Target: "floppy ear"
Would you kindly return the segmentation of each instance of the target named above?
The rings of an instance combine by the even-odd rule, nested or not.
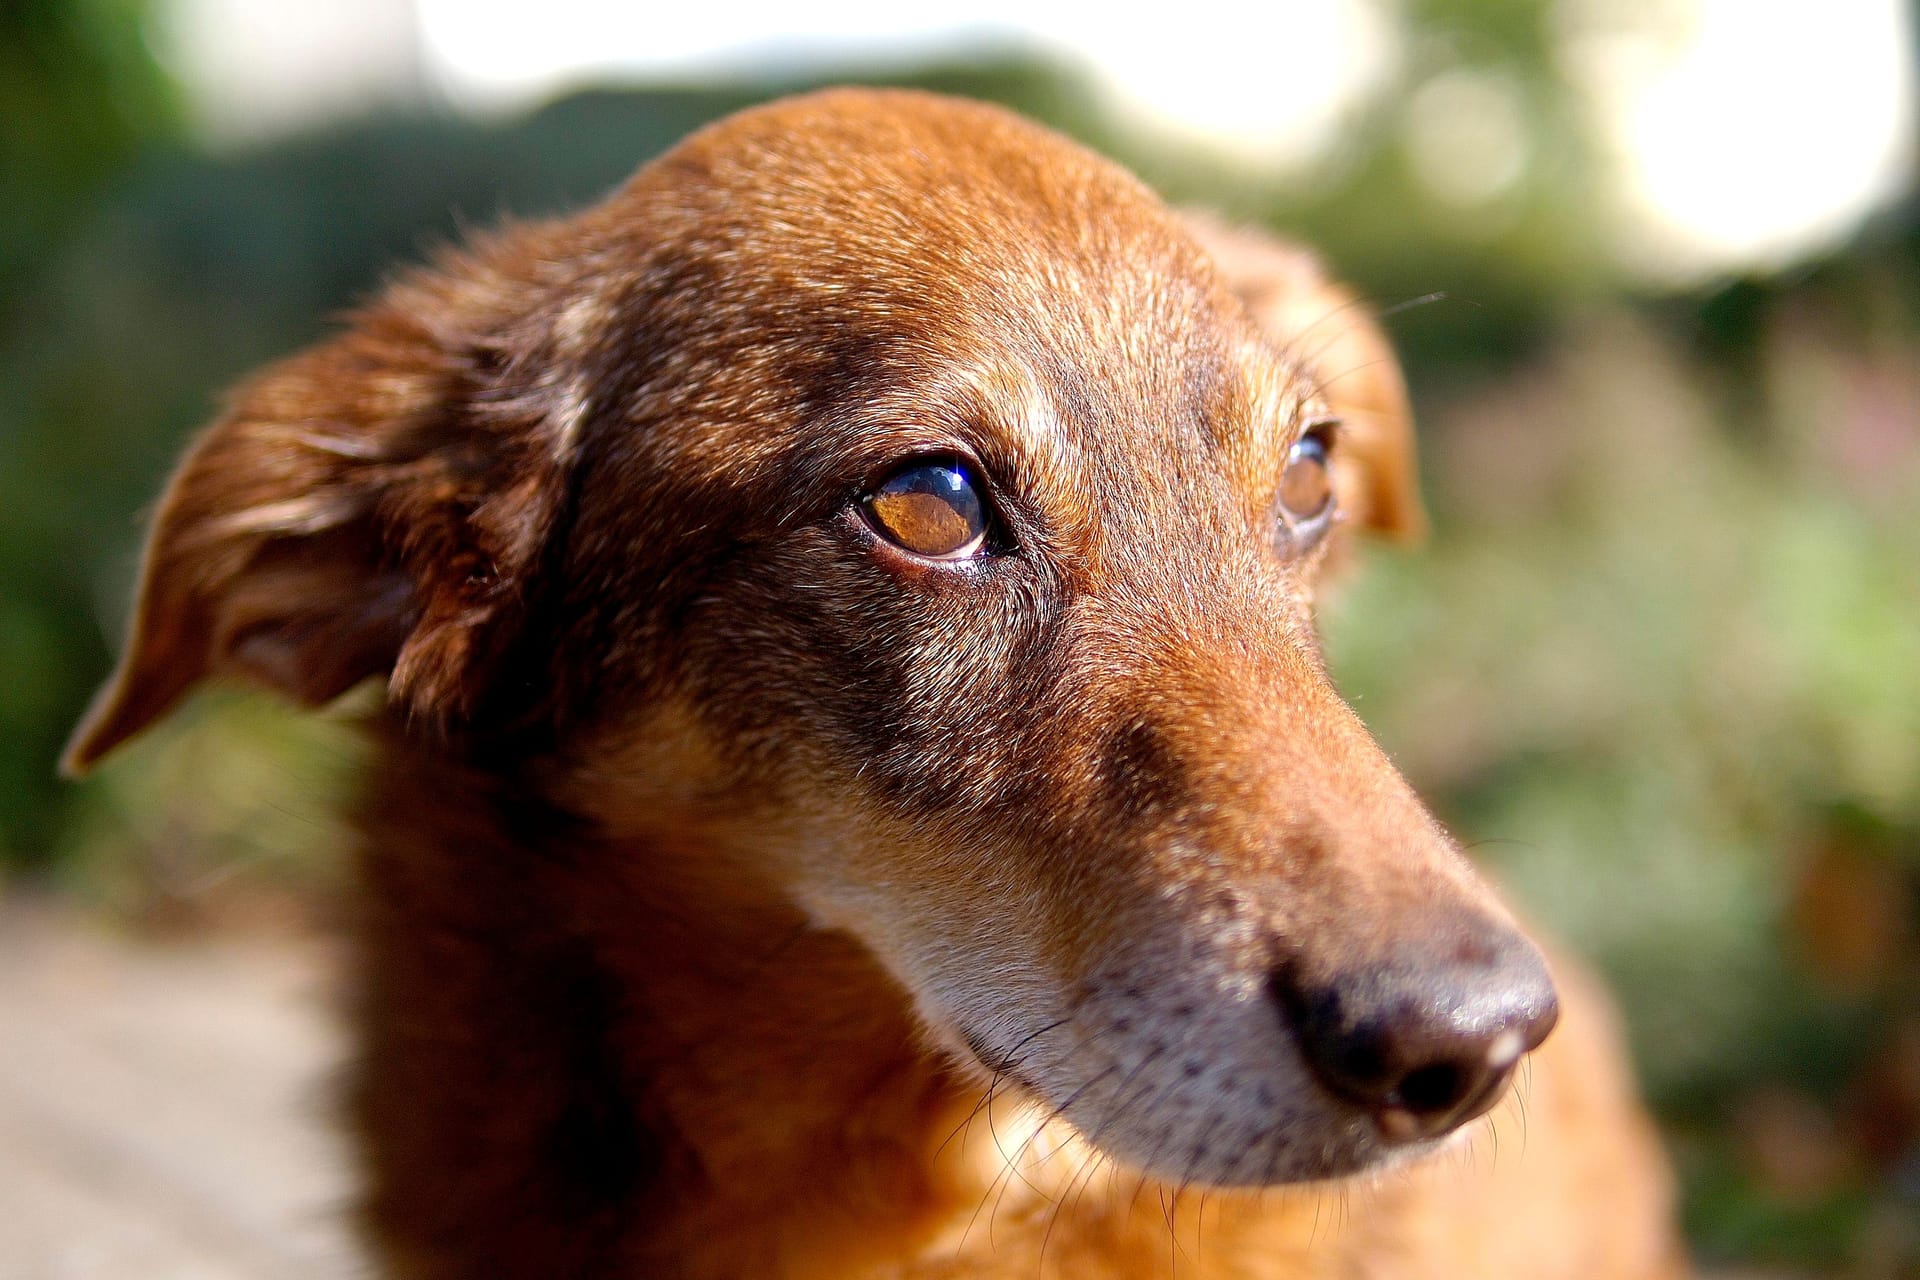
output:
[[[1398,362],[1375,317],[1355,294],[1330,279],[1312,253],[1256,231],[1232,228],[1203,213],[1183,213],[1187,229],[1211,256],[1225,283],[1238,295],[1272,340],[1308,370],[1341,422],[1340,453],[1360,466],[1335,469],[1341,507],[1361,526],[1397,539],[1414,540],[1424,532],[1426,520],[1419,496],[1411,410]]]
[[[513,384],[521,369],[551,367],[525,358],[528,335],[504,336],[485,314],[510,291],[469,260],[462,271],[422,275],[392,288],[349,332],[268,369],[240,388],[227,411],[192,446],[163,494],[145,551],[135,611],[120,666],[77,728],[61,764],[76,775],[169,710],[192,686],[208,676],[238,673],[306,704],[323,704],[369,676],[389,675],[390,700],[409,720],[444,729],[471,712],[486,672],[518,617],[528,571],[558,503],[564,461],[554,443],[563,389],[547,371]]]

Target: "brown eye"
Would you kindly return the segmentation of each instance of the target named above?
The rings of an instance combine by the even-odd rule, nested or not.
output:
[[[987,530],[986,509],[975,484],[961,463],[946,461],[922,461],[902,466],[864,497],[863,506],[867,519],[877,533],[907,551],[929,558],[955,560],[971,558],[983,548]]]
[[[1327,513],[1334,501],[1327,430],[1323,428],[1310,428],[1291,448],[1280,486],[1279,502],[1286,520],[1293,526],[1309,524]]]

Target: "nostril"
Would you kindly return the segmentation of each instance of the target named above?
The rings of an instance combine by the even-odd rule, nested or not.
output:
[[[1505,1087],[1519,1058],[1519,1035],[1509,1029],[1487,1037],[1474,1028],[1404,1010],[1346,1025],[1338,1017],[1295,1022],[1308,1063],[1329,1091],[1374,1113],[1389,1138],[1403,1140],[1436,1136],[1491,1108]]]
[[[1470,968],[1391,966],[1350,973],[1333,982],[1304,987],[1289,969],[1275,974],[1274,989],[1307,1064],[1328,1092],[1371,1113],[1383,1136],[1394,1142],[1436,1137],[1491,1109],[1504,1094],[1521,1056],[1543,1040],[1557,1013],[1550,983],[1537,963],[1510,962],[1506,965]]]
[[[1465,1101],[1472,1088],[1468,1072],[1451,1063],[1439,1063],[1416,1068],[1405,1075],[1394,1092],[1400,1106],[1418,1114],[1441,1114],[1451,1112]]]

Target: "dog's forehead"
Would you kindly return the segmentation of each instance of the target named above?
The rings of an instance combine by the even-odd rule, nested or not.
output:
[[[1265,483],[1294,384],[1177,217],[1129,173],[1071,142],[995,107],[907,92],[833,91],[744,113],[696,135],[639,174],[613,207],[635,209],[654,277],[682,282],[676,341],[742,384],[785,385],[810,409],[858,394],[878,394],[902,410],[940,390],[982,406],[983,428],[1015,434],[1033,452],[1070,449],[1098,471],[1151,469],[1207,450]]]
[[[1115,246],[1152,236],[1170,222],[1155,196],[1124,170],[1061,136],[989,104],[905,91],[838,90],[791,99],[738,114],[694,134],[636,176],[628,192],[664,191],[709,232],[773,252],[817,252],[819,280],[863,273],[859,249],[930,275],[968,275],[985,263],[966,246],[1006,238],[1005,250],[1062,258],[1076,241],[1098,256],[1112,256]],[[905,258],[906,249],[932,253],[932,257]]]
[[[650,206],[645,226],[683,261],[695,257],[724,280],[724,293],[826,324],[836,313],[871,324],[893,319],[937,340],[951,331],[997,325],[1004,344],[1072,338],[1087,346],[1109,345],[1156,327],[1166,339],[1220,299],[1206,259],[1155,196],[1122,169],[1053,133],[991,106],[912,93],[839,91],[793,100],[737,116],[693,137],[637,176],[629,194]]]

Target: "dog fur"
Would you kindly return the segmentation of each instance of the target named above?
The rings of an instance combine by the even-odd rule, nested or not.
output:
[[[517,1277],[1647,1277],[1679,1274],[1664,1170],[1598,994],[1559,965],[1560,1026],[1507,1089],[1512,1058],[1555,1018],[1539,957],[1334,692],[1320,663],[1310,604],[1330,539],[1275,503],[1306,435],[1324,444],[1346,525],[1404,534],[1420,525],[1405,393],[1380,332],[1304,253],[1170,211],[1119,169],[999,109],[910,93],[835,91],[743,113],[695,135],[577,218],[507,229],[390,286],[340,335],[253,378],[188,454],[158,510],[126,658],[69,749],[81,771],[212,675],[242,675],[312,705],[375,677],[388,689],[365,801],[353,1115],[366,1159],[365,1223],[387,1275],[435,1280]],[[1498,1044],[1425,1111],[1332,1087],[1313,1046],[1373,1018],[1389,1048],[1447,1035],[1475,999],[1497,1003]],[[986,496],[993,530],[980,553],[943,561],[896,546],[863,499],[905,462],[961,458]]]

